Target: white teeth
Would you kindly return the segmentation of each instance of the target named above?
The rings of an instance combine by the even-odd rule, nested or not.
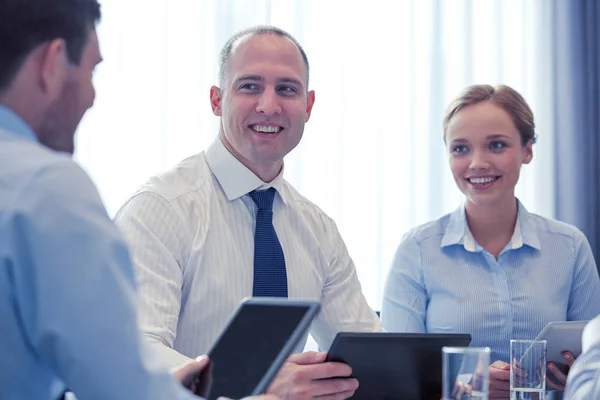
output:
[[[252,128],[253,130],[264,133],[278,133],[281,129],[281,127],[277,126],[267,125],[269,126],[257,125],[253,125]]]
[[[484,177],[480,178],[470,178],[469,181],[474,184],[485,184],[493,181],[496,178],[488,177]]]

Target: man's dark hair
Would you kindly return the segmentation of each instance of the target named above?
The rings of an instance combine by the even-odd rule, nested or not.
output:
[[[240,41],[248,37],[265,34],[271,34],[286,38],[293,42],[298,49],[306,66],[307,74],[307,89],[308,91],[309,71],[309,64],[307,56],[304,50],[297,40],[289,33],[279,28],[272,26],[256,26],[244,30],[237,33],[227,41],[221,50],[219,56],[219,73],[218,77],[221,90],[224,90],[226,71],[226,65],[230,55],[235,45]]]
[[[32,50],[41,44],[57,39],[64,39],[69,61],[76,65],[80,63],[85,46],[88,40],[90,30],[100,19],[100,6],[96,0],[0,0],[0,92],[6,89],[12,81],[26,58]]]

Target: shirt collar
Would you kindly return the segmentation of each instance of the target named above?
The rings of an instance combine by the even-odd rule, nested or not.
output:
[[[465,250],[473,252],[481,251],[482,247],[476,242],[468,227],[466,220],[466,210],[464,204],[451,214],[443,237],[441,243],[441,247],[453,245],[463,245]],[[531,215],[517,198],[518,213],[514,231],[509,245],[511,249],[517,249],[525,245],[539,250],[541,249],[540,240]]]
[[[234,200],[254,190],[264,190],[272,187],[276,189],[284,203],[287,203],[283,189],[283,170],[269,183],[264,182],[233,155],[226,148],[218,136],[206,152],[206,160],[209,167],[224,191],[229,201]]]
[[[10,109],[0,104],[0,130],[6,131],[23,138],[34,141],[38,141],[37,137],[31,128],[27,124],[23,119]]]

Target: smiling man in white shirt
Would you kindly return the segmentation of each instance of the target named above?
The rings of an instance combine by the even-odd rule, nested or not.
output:
[[[188,158],[171,170],[151,179],[119,211],[115,219],[130,243],[142,296],[153,307],[142,311],[142,328],[148,338],[174,366],[207,351],[241,300],[250,296],[277,296],[321,301],[322,311],[313,324],[311,332],[322,349],[328,349],[337,331],[379,331],[379,319],[366,303],[351,259],[334,222],[319,208],[301,195],[283,178],[283,159],[300,141],[315,100],[314,91],[308,90],[309,66],[306,55],[295,39],[286,32],[273,27],[257,27],[239,33],[230,39],[220,53],[220,87],[213,86],[210,91],[212,110],[221,120],[218,138],[206,151]],[[351,396],[359,383],[348,377],[352,372],[346,364],[325,363],[325,353],[308,352],[291,356],[270,389],[284,398],[308,398],[343,399]],[[260,205],[263,198],[269,198],[266,206]]]

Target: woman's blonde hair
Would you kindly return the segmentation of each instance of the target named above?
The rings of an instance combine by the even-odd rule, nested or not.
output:
[[[482,102],[489,101],[500,107],[511,116],[513,122],[521,137],[522,145],[526,145],[530,141],[535,144],[537,138],[535,131],[535,126],[533,113],[526,101],[520,94],[509,86],[501,85],[497,86],[487,85],[472,85],[463,90],[463,92],[449,104],[443,123],[444,141],[446,136],[446,132],[450,121],[460,110],[468,106]]]

